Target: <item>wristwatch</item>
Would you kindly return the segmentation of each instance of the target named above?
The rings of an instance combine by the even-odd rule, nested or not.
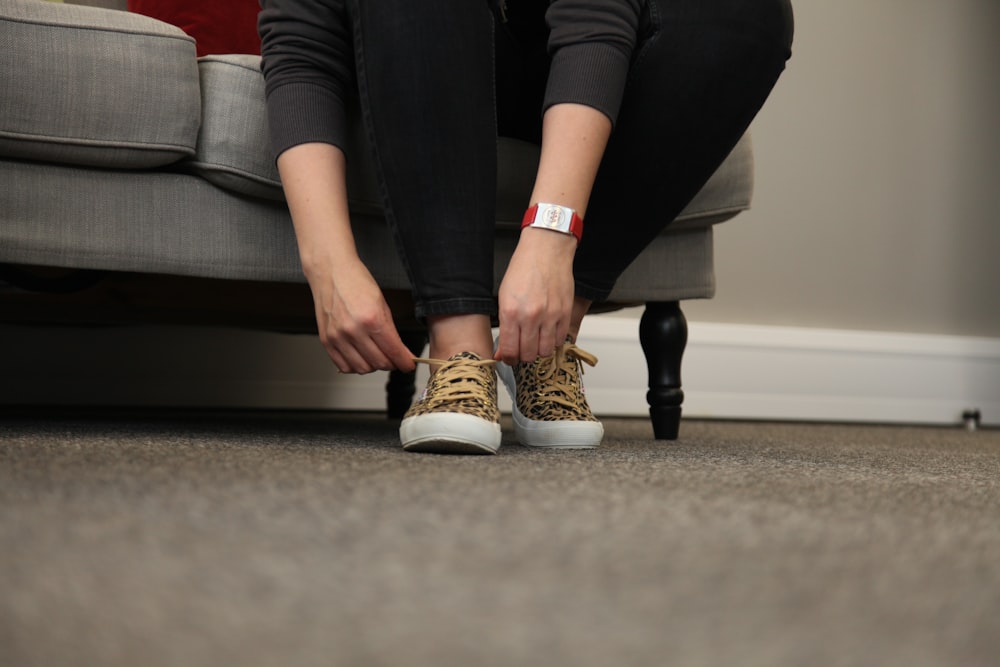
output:
[[[551,230],[575,236],[579,242],[582,237],[583,221],[574,209],[556,204],[539,202],[528,209],[525,214],[522,223],[521,228],[531,227]]]

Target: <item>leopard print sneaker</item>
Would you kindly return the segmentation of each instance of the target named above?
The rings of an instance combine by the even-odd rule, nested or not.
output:
[[[603,426],[592,413],[586,400],[582,379],[583,370],[582,362],[594,367],[598,361],[595,356],[583,350],[568,339],[565,343],[557,347],[552,357],[539,358],[530,363],[520,363],[513,367],[500,362],[496,370],[512,399],[515,432],[520,443],[527,446],[569,449],[588,449],[598,447],[603,437]]]
[[[462,352],[445,361],[421,358],[416,361],[437,366],[421,396],[406,413],[400,427],[400,438],[405,451],[447,454],[495,454],[501,443],[500,413],[497,404],[496,362],[491,359],[483,359],[471,352]]]

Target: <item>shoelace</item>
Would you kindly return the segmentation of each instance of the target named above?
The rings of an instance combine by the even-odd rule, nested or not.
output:
[[[497,362],[491,359],[474,359],[466,357],[460,357],[447,360],[441,360],[430,358],[414,358],[415,362],[439,367],[433,374],[425,392],[429,395],[432,385],[434,390],[431,400],[434,404],[448,403],[468,399],[477,399],[481,398],[483,382],[483,368],[493,368]]]
[[[573,381],[573,373],[578,369],[581,376],[584,372],[581,361],[592,367],[596,366],[598,360],[596,356],[578,347],[574,343],[567,342],[556,348],[555,353],[550,357],[541,358],[536,361],[535,374],[538,380],[545,383],[546,393],[540,395],[547,399],[574,411],[578,409],[578,402],[572,398],[576,393],[577,388]],[[560,376],[566,380],[560,380],[557,375],[557,371],[561,371]]]

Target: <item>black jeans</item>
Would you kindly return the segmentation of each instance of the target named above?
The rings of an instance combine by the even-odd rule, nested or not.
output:
[[[355,57],[362,114],[376,158],[386,213],[413,284],[417,316],[466,313],[496,314],[493,292],[493,246],[498,134],[538,141],[540,137],[541,105],[546,77],[544,2],[509,2],[505,23],[486,0],[346,0],[353,24]],[[688,204],[731,151],[765,101],[790,55],[793,27],[790,0],[649,0],[642,22],[619,117],[601,165],[588,210],[583,240],[577,251],[574,269],[577,295],[596,301],[605,300],[624,269]]]

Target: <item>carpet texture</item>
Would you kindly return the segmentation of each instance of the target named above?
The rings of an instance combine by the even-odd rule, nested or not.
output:
[[[685,421],[679,443],[656,443],[645,420],[608,420],[605,446],[594,452],[537,452],[515,445],[508,434],[497,457],[447,457],[403,453],[392,425],[372,415],[153,413],[104,415],[0,414],[0,665],[198,666],[203,665],[584,665],[995,665],[1000,658],[1000,431]]]

